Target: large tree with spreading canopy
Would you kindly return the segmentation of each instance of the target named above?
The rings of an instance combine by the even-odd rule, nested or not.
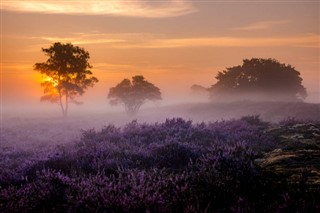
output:
[[[300,74],[293,66],[284,64],[274,59],[253,58],[242,60],[244,64],[228,68],[216,75],[217,83],[210,88],[210,97],[215,100],[222,98],[235,99],[240,99],[238,98],[246,99],[252,97],[268,100],[296,101],[305,99],[307,95],[306,89],[302,84],[302,77],[301,79]]]
[[[48,101],[59,104],[61,108],[64,117],[68,116],[69,104],[71,102],[79,104],[76,97],[82,96],[88,88],[93,86],[99,80],[95,77],[91,76],[92,72],[88,69],[92,68],[88,61],[90,57],[89,52],[84,49],[69,43],[65,44],[58,42],[47,48],[43,48],[42,50],[48,58],[46,62],[41,63],[37,63],[34,65],[34,69],[42,74],[43,78],[41,85],[44,89],[44,96],[41,97],[41,101]]]

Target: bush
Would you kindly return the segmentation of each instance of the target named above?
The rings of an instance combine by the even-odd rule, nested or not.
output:
[[[52,148],[41,152],[27,153],[20,150],[2,150],[0,157],[3,161],[0,176],[0,210],[6,212],[164,212],[228,212],[232,211],[261,212],[272,212],[284,209],[290,210],[294,209],[311,211],[319,210],[319,203],[317,199],[320,194],[319,190],[314,190],[305,197],[299,191],[303,185],[305,190],[309,190],[309,186],[290,181],[285,177],[262,168],[256,162],[266,152],[277,147],[279,138],[276,132],[282,133],[291,127],[265,123],[257,116],[249,116],[236,120],[194,124],[190,121],[186,121],[180,118],[168,119],[163,123],[149,124],[142,124],[134,121],[121,128],[110,125],[105,127],[100,131],[91,130],[83,132],[82,138],[74,144]],[[296,127],[302,129],[306,127],[300,125]],[[308,124],[308,128],[316,128]]]

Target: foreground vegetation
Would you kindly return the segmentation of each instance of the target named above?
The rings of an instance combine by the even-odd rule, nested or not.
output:
[[[91,130],[83,132],[82,137],[78,142],[37,151],[31,151],[2,146],[0,153],[0,209],[4,212],[277,212],[314,212],[320,210],[320,123],[301,121],[290,119],[277,123],[265,123],[256,116],[247,116],[240,119],[210,123],[195,123],[181,119],[168,119],[162,123],[149,124],[133,121],[121,128],[111,125],[106,126],[100,131]]]

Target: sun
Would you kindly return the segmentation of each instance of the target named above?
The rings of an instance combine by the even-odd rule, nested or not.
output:
[[[53,78],[46,75],[45,75],[43,76],[42,77],[42,82],[51,82],[54,87],[58,86],[58,84],[57,80],[53,79]]]

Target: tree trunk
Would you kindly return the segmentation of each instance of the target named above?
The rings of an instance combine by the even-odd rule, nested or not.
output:
[[[64,106],[62,99],[61,88],[58,89],[59,94],[59,98],[61,110],[62,110],[62,114],[64,118],[67,117],[67,106],[66,104],[66,109]],[[61,79],[59,74],[59,78],[58,82],[59,86],[61,83]],[[66,98],[66,103],[67,103],[67,99]],[[67,98],[67,95],[66,96]]]
[[[65,107],[64,109],[62,98],[61,92],[59,89],[59,96],[60,106],[62,111],[63,117],[66,117]]]
[[[68,106],[69,108],[68,99],[69,101],[68,94],[68,90],[66,90],[66,97],[65,110],[65,116],[63,117],[67,117],[68,115]]]

